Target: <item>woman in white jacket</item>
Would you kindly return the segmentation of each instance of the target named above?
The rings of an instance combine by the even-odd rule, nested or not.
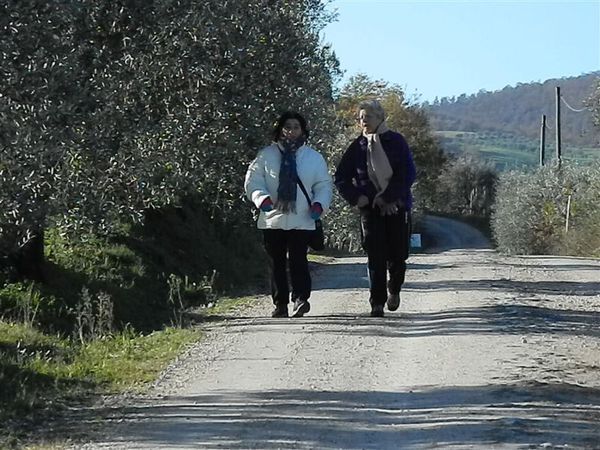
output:
[[[260,211],[257,223],[258,228],[263,230],[264,245],[268,256],[270,268],[271,293],[275,308],[272,313],[272,317],[288,317],[288,304],[290,300],[290,292],[287,276],[288,254],[291,283],[291,299],[293,303],[292,317],[301,317],[310,310],[311,279],[308,267],[307,254],[310,231],[315,229],[315,222],[329,208],[332,195],[332,181],[325,161],[321,154],[304,143],[309,135],[306,120],[297,112],[286,112],[279,117],[274,127],[272,144],[260,150],[255,160],[250,164],[245,179],[245,191],[247,196]],[[311,199],[310,204],[298,184],[302,183]]]

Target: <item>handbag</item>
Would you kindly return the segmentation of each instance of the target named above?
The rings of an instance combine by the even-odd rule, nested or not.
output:
[[[308,244],[311,249],[317,251],[322,251],[325,247],[325,237],[324,235],[323,224],[320,218],[315,221],[315,230],[311,231],[309,240]],[[309,205],[312,205],[312,202],[304,186],[299,178],[297,178],[297,182],[302,191],[306,198]]]

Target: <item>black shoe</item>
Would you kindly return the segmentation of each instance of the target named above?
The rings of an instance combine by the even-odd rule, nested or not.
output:
[[[384,306],[382,305],[372,305],[371,307],[371,311],[370,316],[373,317],[384,317]]]
[[[399,308],[400,302],[400,297],[399,293],[397,294],[390,294],[388,295],[386,304],[389,311],[395,311]]]
[[[296,300],[294,303],[293,311],[292,313],[292,317],[302,317],[302,316],[310,311],[310,303],[306,300]]]
[[[288,308],[287,304],[283,305],[276,305],[273,311],[272,312],[271,317],[276,318],[285,318],[289,317]]]

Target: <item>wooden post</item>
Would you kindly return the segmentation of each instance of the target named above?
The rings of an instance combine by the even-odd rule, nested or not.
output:
[[[545,140],[546,118],[546,114],[542,115],[542,119],[540,133],[540,140],[539,157],[539,161],[540,167],[544,167]]]
[[[561,140],[560,117],[560,88],[558,85],[556,88],[556,155],[557,163],[560,168],[561,165]]]
[[[571,195],[569,195],[567,201],[566,221],[565,226],[565,232],[568,233],[569,229],[570,214],[571,204]]]

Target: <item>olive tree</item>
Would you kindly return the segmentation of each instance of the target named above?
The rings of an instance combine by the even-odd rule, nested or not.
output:
[[[467,154],[450,160],[438,178],[438,187],[437,210],[444,213],[474,216],[489,219],[494,202],[495,191],[498,175],[494,168],[490,165],[473,156]]]
[[[600,77],[597,78],[596,84],[592,93],[586,102],[588,107],[591,109],[596,127],[600,127]]]
[[[39,267],[20,257],[18,250],[28,245],[39,258],[45,220],[52,213],[53,203],[61,193],[58,185],[68,177],[64,165],[75,142],[72,123],[80,113],[70,97],[76,92],[76,58],[72,51],[74,45],[72,16],[75,12],[70,1],[12,1],[4,1],[0,7],[0,152],[2,156],[0,160],[0,266],[15,265],[35,276],[39,276]]]
[[[2,76],[0,83],[0,142],[3,156],[0,166],[0,252],[5,257],[16,254],[51,224],[66,230],[92,229],[107,232],[124,220],[141,221],[146,210],[177,204],[186,196],[195,195],[210,213],[230,223],[248,220],[249,215],[241,207],[241,186],[245,168],[259,146],[265,143],[273,121],[284,110],[295,109],[306,115],[315,129],[313,141],[329,154],[332,150],[330,135],[336,134],[332,93],[333,80],[338,75],[337,62],[330,49],[320,44],[319,31],[331,18],[320,0],[285,2],[266,0],[53,0],[10,0],[3,3],[0,21],[0,52]]]

